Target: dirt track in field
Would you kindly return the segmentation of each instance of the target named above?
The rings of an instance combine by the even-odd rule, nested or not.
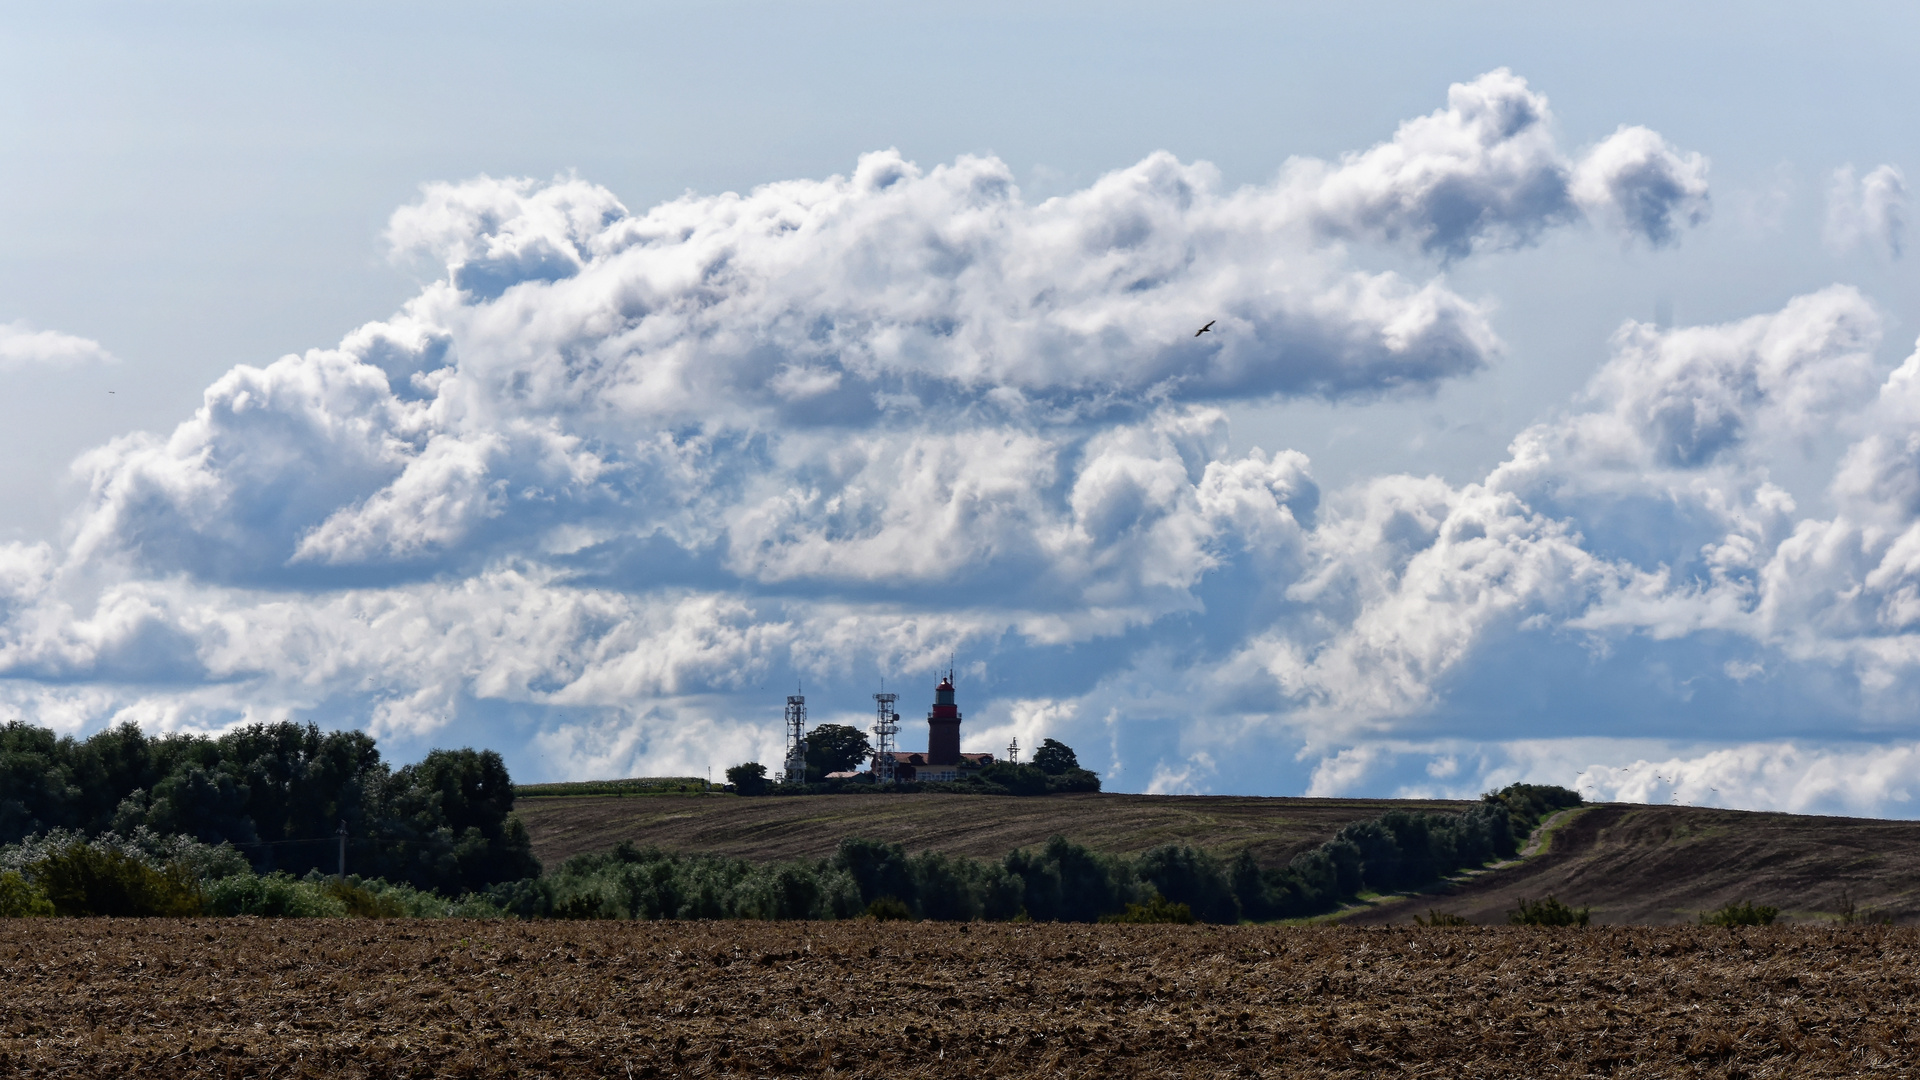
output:
[[[1056,833],[1108,853],[1136,853],[1164,843],[1183,842],[1233,855],[1247,846],[1264,865],[1283,865],[1292,855],[1327,840],[1343,825],[1397,808],[1460,811],[1472,804],[1459,802],[1082,794],[1026,798],[931,794],[783,797],[683,796],[526,798],[516,801],[515,810],[529,828],[537,855],[550,868],[573,854],[607,850],[623,840],[677,851],[718,853],[757,860],[815,858],[831,854],[842,837],[857,836],[904,844],[910,849],[997,859],[1018,847],[1037,845]]]
[[[1485,874],[1445,893],[1414,897],[1347,917],[1354,924],[1405,922],[1430,907],[1460,914],[1479,924],[1501,924],[1520,898],[1538,898],[1550,893],[1575,906],[1591,906],[1595,922],[1644,925],[1684,923],[1725,904],[1749,901],[1779,908],[1783,920],[1831,921],[1850,896],[1859,914],[1907,923],[1920,920],[1920,823],[1664,806],[1605,804],[1578,812],[1564,827],[1553,832],[1548,850],[1519,864]]]
[[[11,1077],[664,1077],[697,1076],[984,1077],[1806,1077],[1900,1075],[1920,1057],[1920,936],[1908,929],[1594,929],[1590,931],[920,924],[407,922],[226,920],[12,920],[0,922],[0,1075]]]

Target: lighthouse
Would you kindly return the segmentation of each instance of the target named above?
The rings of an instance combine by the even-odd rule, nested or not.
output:
[[[962,753],[960,736],[961,713],[957,707],[951,668],[936,686],[934,703],[928,714],[929,738],[927,751],[892,750],[891,780],[898,782],[952,782],[966,780],[994,763],[992,753]],[[883,721],[876,731],[890,723],[892,714],[888,710],[897,695],[881,693]],[[875,764],[876,779],[890,772],[885,765]]]
[[[957,766],[962,764],[960,734],[961,715],[955,701],[955,689],[950,670],[935,689],[935,701],[928,715],[929,735],[927,761],[930,766]]]

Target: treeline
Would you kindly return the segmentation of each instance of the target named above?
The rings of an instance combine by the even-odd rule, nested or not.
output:
[[[1185,845],[1165,845],[1133,858],[1102,854],[1060,837],[994,861],[905,851],[902,846],[850,837],[826,859],[770,863],[631,847],[574,857],[544,876],[512,811],[513,788],[497,753],[437,750],[415,765],[390,770],[363,732],[321,732],[311,725],[253,725],[214,739],[181,735],[150,738],[128,725],[78,741],[15,722],[0,731],[0,915],[434,916],[645,919],[678,918],[833,919],[856,917],[1062,921],[1197,919],[1218,923],[1306,916],[1331,911],[1364,891],[1400,891],[1506,855],[1549,813],[1581,803],[1578,794],[1556,787],[1513,785],[1461,813],[1394,811],[1345,826],[1331,839],[1277,867],[1261,867],[1248,851],[1228,859]],[[351,830],[348,876],[330,876],[342,819]]]
[[[82,837],[182,837],[207,845],[232,845],[256,874],[337,870],[340,826],[346,824],[348,867],[359,875],[455,896],[541,873],[524,827],[511,815],[514,788],[502,759],[494,751],[434,750],[420,762],[393,769],[383,762],[372,737],[361,731],[321,732],[314,724],[252,724],[217,737],[173,733],[152,738],[130,723],[78,740],[14,721],[0,727],[0,845],[60,830]]]
[[[1513,856],[1534,826],[1557,810],[1581,805],[1579,794],[1556,786],[1517,784],[1483,797],[1481,803],[1461,814],[1444,814],[1397,810],[1343,827],[1332,840],[1294,858],[1284,868],[1262,869],[1243,853],[1230,870],[1233,892],[1246,916],[1253,919],[1286,918],[1329,910],[1365,891],[1381,893],[1405,890],[1493,860]]]
[[[1204,922],[1225,923],[1307,916],[1334,910],[1364,891],[1394,891],[1426,884],[1451,873],[1515,854],[1519,843],[1545,815],[1581,803],[1578,794],[1558,787],[1514,785],[1457,814],[1397,810],[1344,827],[1334,838],[1276,868],[1261,868],[1248,851],[1228,860],[1186,845],[1165,845],[1133,858],[1101,854],[1060,837],[993,862],[928,852],[910,856],[901,846],[850,837],[827,859],[762,864],[714,855],[686,855],[624,845],[610,852],[576,856],[542,879],[497,888],[489,895],[503,910],[527,917],[643,919],[683,918],[836,919],[868,914],[943,920],[1097,921],[1126,914],[1130,907],[1179,906]]]

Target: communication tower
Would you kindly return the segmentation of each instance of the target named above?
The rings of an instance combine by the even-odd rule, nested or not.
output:
[[[804,732],[807,716],[804,695],[796,694],[787,697],[784,716],[787,748],[783,781],[787,783],[804,783],[806,779],[806,746]]]
[[[873,694],[877,705],[877,718],[873,730],[875,745],[872,770],[876,783],[887,783],[896,779],[896,759],[894,755],[897,748],[898,719],[895,707],[898,695],[889,691]]]
[[[1010,742],[1007,748],[1007,759],[1010,764],[1018,764],[1020,750],[1016,735]]]

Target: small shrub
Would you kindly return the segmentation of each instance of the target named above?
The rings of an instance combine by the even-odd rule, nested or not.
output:
[[[1778,914],[1778,909],[1770,906],[1756,906],[1750,901],[1738,904],[1731,902],[1712,912],[1699,915],[1699,924],[1705,926],[1735,927],[1772,925]]]
[[[8,871],[0,874],[0,917],[14,918],[23,917],[46,917],[55,915],[54,906],[42,891],[17,872]]]
[[[1428,927],[1463,927],[1473,925],[1465,918],[1457,914],[1430,909],[1426,917],[1415,915],[1414,920],[1416,925]]]
[[[1570,926],[1587,927],[1590,921],[1590,907],[1574,909],[1550,895],[1543,899],[1535,901],[1521,900],[1517,909],[1509,913],[1508,924],[1518,926],[1566,927]]]
[[[345,904],[350,916],[367,918],[446,918],[457,905],[475,902],[479,897],[469,893],[462,901],[454,901],[432,891],[417,889],[404,883],[392,883],[379,878],[364,879],[350,876],[343,883],[331,878],[326,881],[327,892]],[[490,909],[494,906],[481,900],[482,907]]]
[[[1148,904],[1128,903],[1123,912],[1101,916],[1099,921],[1103,923],[1126,924],[1193,924],[1196,920],[1188,904],[1169,902],[1165,898],[1156,896]]]
[[[914,916],[911,909],[904,901],[892,896],[882,896],[869,903],[865,910],[866,916],[880,921],[909,920]]]
[[[83,843],[74,843],[30,866],[30,876],[61,916],[189,916],[202,912],[202,895],[189,869],[176,862],[157,869],[119,849],[103,849]]]
[[[1838,922],[1842,925],[1891,925],[1893,919],[1887,913],[1875,909],[1858,907],[1852,896],[1850,888],[1843,888],[1841,902],[1838,914]]]
[[[228,916],[244,915],[274,918],[337,917],[348,914],[347,907],[317,884],[299,879],[283,871],[263,875],[247,873],[223,877],[208,884],[204,893],[206,913]]]

